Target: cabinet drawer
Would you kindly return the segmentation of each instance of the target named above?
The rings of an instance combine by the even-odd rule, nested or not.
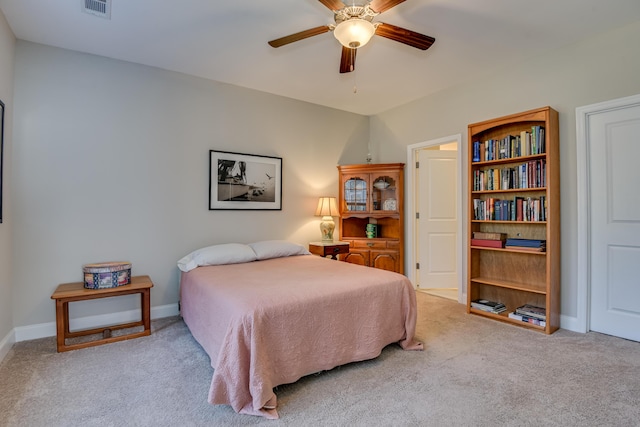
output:
[[[387,242],[387,248],[390,249],[396,249],[396,250],[400,248],[400,244],[398,240],[390,240],[388,241]]]
[[[386,249],[387,247],[387,242],[383,240],[382,241],[378,240],[354,240],[352,244],[354,248],[373,249]]]

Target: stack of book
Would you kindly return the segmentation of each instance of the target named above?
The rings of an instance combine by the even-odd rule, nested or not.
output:
[[[491,139],[483,141],[474,141],[473,144],[472,162],[490,161],[494,160],[534,155],[545,153],[545,127],[535,125],[531,127],[531,132],[525,131],[521,131],[519,135],[508,135],[501,139]]]
[[[540,326],[546,326],[546,310],[543,308],[535,306],[528,304],[522,306],[517,308],[514,313],[509,313],[509,318],[510,318],[537,325]]]
[[[500,313],[506,310],[506,306],[504,304],[484,299],[477,299],[471,302],[471,307],[484,311],[494,313]]]
[[[537,198],[515,196],[513,200],[502,200],[490,197],[485,200],[481,199],[473,199],[473,210],[474,220],[505,221],[512,221],[535,222],[547,221],[547,205],[546,196],[541,196]]]
[[[500,190],[527,188],[541,188],[546,187],[546,170],[547,168],[545,159],[537,159],[510,166],[481,169],[475,169],[473,172],[473,191]]]
[[[474,246],[490,247],[497,248],[502,248],[504,247],[507,236],[505,233],[481,232],[473,232],[473,236],[471,240],[471,245]]]
[[[507,238],[505,247],[508,248],[522,250],[526,250],[538,252],[546,252],[546,240],[533,239],[511,238]]]

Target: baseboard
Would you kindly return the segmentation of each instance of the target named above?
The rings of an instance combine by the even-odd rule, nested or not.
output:
[[[583,333],[587,332],[580,324],[577,317],[568,316],[564,315],[560,315],[560,328],[568,330],[575,332]]]
[[[0,341],[0,364],[2,361],[8,353],[15,342],[15,330],[11,330],[7,336]]]
[[[126,311],[102,315],[90,316],[80,318],[70,319],[70,330],[80,330],[131,322],[139,321],[141,318],[141,309],[135,309]],[[14,342],[18,342],[48,337],[56,335],[56,322],[50,322],[14,328],[15,333]],[[161,306],[151,307],[151,319],[154,319],[179,315],[178,303]]]

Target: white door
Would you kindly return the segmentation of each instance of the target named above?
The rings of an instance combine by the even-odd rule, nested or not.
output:
[[[457,228],[457,171],[456,167],[457,157],[456,151],[423,149],[416,152],[416,160],[420,163],[417,172],[416,206],[419,217],[416,221],[417,255],[419,266],[416,273],[416,282],[418,287],[422,289],[458,289],[456,256]]]
[[[625,108],[613,109],[590,115],[587,127],[588,133],[587,143],[590,193],[589,200],[590,233],[591,239],[589,259],[591,288],[590,297],[590,330],[634,340],[640,342],[640,188],[640,168],[638,164],[640,157],[640,105],[636,104]]]

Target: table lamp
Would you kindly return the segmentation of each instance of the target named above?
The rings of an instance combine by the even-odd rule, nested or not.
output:
[[[335,227],[335,223],[333,219],[334,216],[339,216],[336,199],[335,197],[320,197],[319,200],[315,215],[323,217],[320,226],[323,242],[333,242],[333,234]]]

